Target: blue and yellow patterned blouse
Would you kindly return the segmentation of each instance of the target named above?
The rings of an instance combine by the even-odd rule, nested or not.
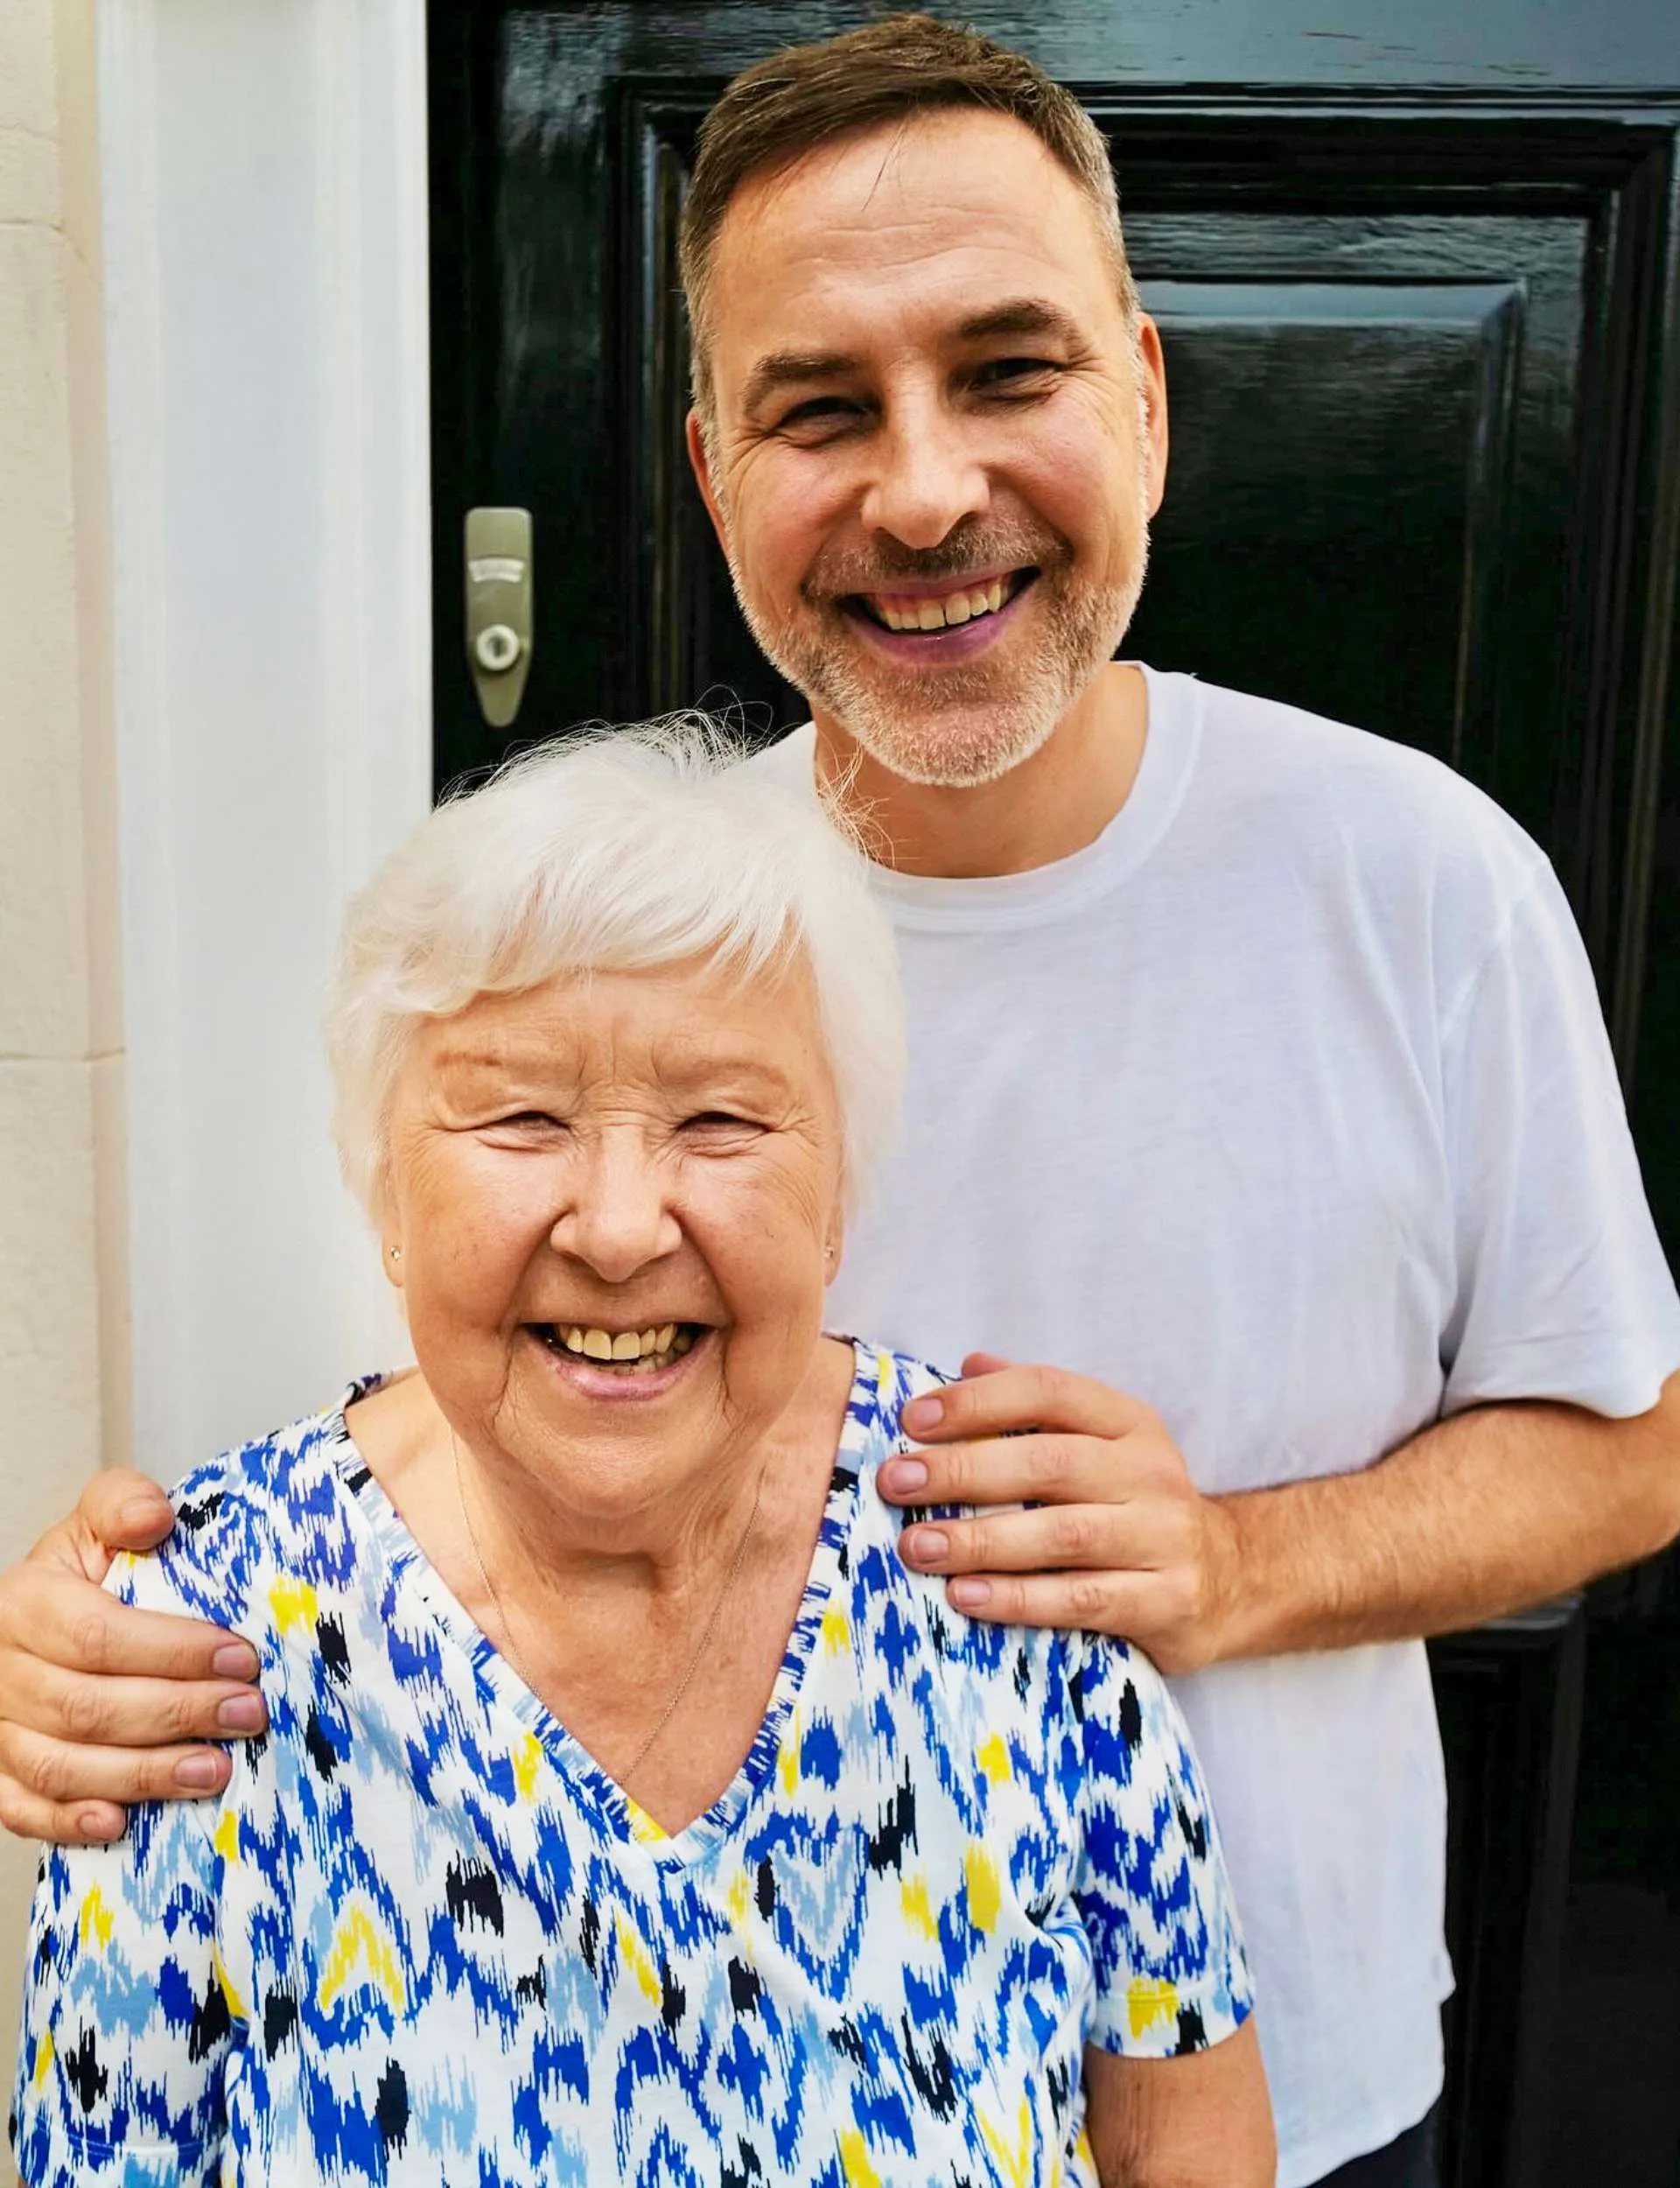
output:
[[[116,1585],[126,1598],[233,1624],[258,1647],[272,1729],[235,1752],[231,1784],[219,1801],[139,1808],[122,1843],[49,1854],[37,1896],[12,2135],[30,2184],[374,2182],[454,2188],[561,2183],[916,2188],[1095,2182],[1082,2124],[1082,2046],[1158,2056],[1222,2040],[1249,2012],[1249,1979],[1206,1799],[1176,1712],[1146,1659],[1088,1637],[965,1623],[894,1554],[900,1519],[866,1485],[900,1440],[902,1404],[940,1378],[914,1363],[863,1347],[809,1582],[765,1721],[735,1780],[706,1815],[664,1836],[528,1692],[446,1590],[358,1457],[340,1406],[218,1460],[177,1489],[178,1530],[157,1557],[127,1562]]]

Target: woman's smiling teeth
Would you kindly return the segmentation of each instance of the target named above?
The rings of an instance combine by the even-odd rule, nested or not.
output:
[[[983,583],[957,587],[943,596],[934,597],[870,593],[860,596],[871,616],[894,632],[930,632],[960,625],[999,610],[1018,589],[1026,572],[1019,572]]]
[[[652,1326],[640,1332],[633,1330],[614,1333],[598,1327],[558,1324],[541,1326],[541,1332],[551,1348],[628,1373],[648,1373],[664,1367],[692,1348],[698,1326],[673,1322]]]

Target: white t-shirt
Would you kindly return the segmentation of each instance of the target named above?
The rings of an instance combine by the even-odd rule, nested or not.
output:
[[[1484,1400],[1553,1397],[1620,1417],[1648,1410],[1680,1357],[1680,1309],[1643,1196],[1589,967],[1565,900],[1542,852],[1488,798],[1429,757],[1283,706],[1147,670],[1149,736],[1133,793],[1098,841],[1063,862],[1013,877],[958,880],[878,874],[900,938],[912,1058],[903,1139],[848,1244],[830,1319],[953,1368],[970,1349],[1066,1365],[1134,1393],[1159,1410],[1203,1490],[1222,1491],[1361,1469],[1440,1416]],[[1280,2188],[1300,2188],[1418,2121],[1441,2087],[1439,2006],[1452,1981],[1442,1936],[1445,1825],[1442,1759],[1424,1651],[1414,1643],[1228,1665],[1175,1683],[1214,1793],[1249,1941],[1281,2147]],[[811,781],[810,727],[752,763],[791,782]]]

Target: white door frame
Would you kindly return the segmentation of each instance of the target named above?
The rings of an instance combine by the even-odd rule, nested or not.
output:
[[[371,1239],[339,1182],[326,1136],[327,1096],[316,1024],[341,905],[429,803],[431,768],[424,0],[105,0],[99,17],[129,1118],[136,1460],[167,1479],[226,1443],[322,1404],[346,1374],[401,1355],[402,1336]]]

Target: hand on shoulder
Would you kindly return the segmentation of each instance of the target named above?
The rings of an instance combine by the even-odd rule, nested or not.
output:
[[[257,1664],[250,1645],[208,1623],[132,1608],[116,1601],[102,1585],[118,1554],[157,1548],[174,1526],[173,1511],[158,1485],[131,1469],[112,1469],[90,1481],[75,1511],[43,1536],[26,1559],[0,1575],[0,1824],[14,1834],[68,1844],[108,1841],[122,1835],[127,1802],[200,1797],[220,1790],[230,1767],[225,1750],[202,1743],[248,1736],[264,1729],[267,1713],[253,1685]]]
[[[1219,1502],[1196,1490],[1181,1455],[1158,1415],[1142,1402],[1094,1379],[1052,1366],[1012,1364],[988,1353],[970,1355],[960,1382],[914,1399],[904,1409],[904,1427],[925,1448],[889,1461],[880,1471],[881,1491],[892,1502],[916,1505],[960,1504],[981,1508],[973,1518],[907,1526],[900,1548],[915,1571],[948,1577],[948,1600],[970,1617],[1084,1629],[1131,1640],[1167,1673],[1190,1673],[1220,1659],[1236,1605],[1238,1556],[1234,1525]]]

